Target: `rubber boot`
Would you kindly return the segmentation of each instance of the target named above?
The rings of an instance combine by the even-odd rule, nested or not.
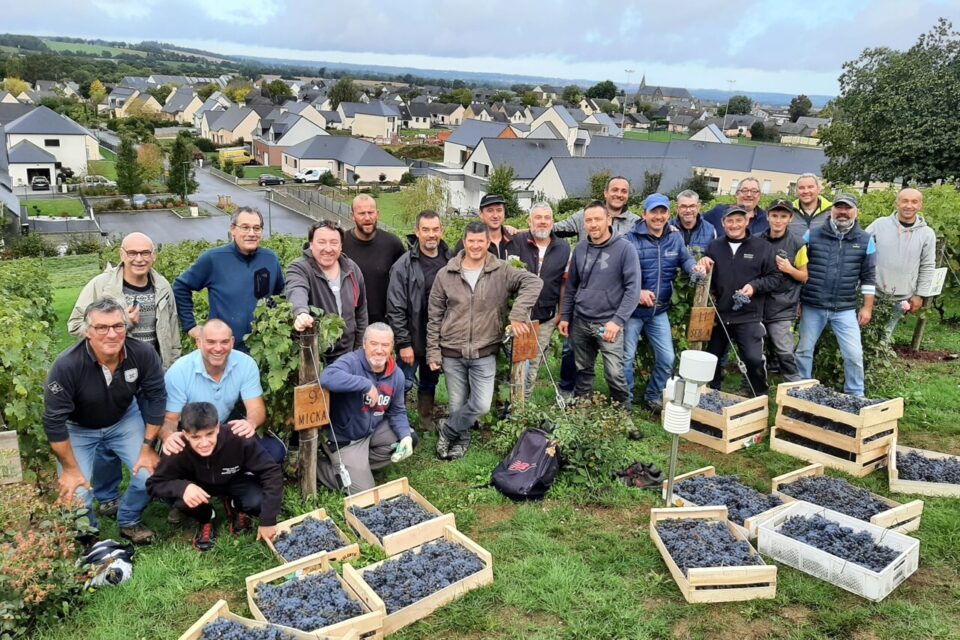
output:
[[[420,392],[417,397],[418,399],[418,413],[420,417],[420,421],[421,429],[425,432],[432,432],[436,431],[436,425],[434,421],[434,395]]]

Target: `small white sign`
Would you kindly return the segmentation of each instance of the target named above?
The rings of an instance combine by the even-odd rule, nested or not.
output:
[[[944,286],[948,270],[947,267],[936,268],[934,272],[930,290],[930,296],[936,296],[941,294]]]

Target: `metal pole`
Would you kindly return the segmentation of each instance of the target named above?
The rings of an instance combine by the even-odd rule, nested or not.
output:
[[[268,187],[266,190],[267,191],[268,207],[268,237],[272,237],[272,193],[273,193],[272,189]]]
[[[631,69],[625,69],[625,73],[627,74],[627,82],[624,88],[624,94],[622,108],[622,112],[621,125],[620,129],[621,137],[625,137],[624,131],[625,123],[625,111],[627,99],[627,85],[629,85],[630,77],[635,70]]]
[[[673,505],[673,490],[676,467],[678,456],[679,438],[679,434],[674,434],[672,439],[671,454],[669,466],[668,480],[666,500],[667,507]]]

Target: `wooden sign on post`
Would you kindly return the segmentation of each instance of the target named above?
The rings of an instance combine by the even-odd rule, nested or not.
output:
[[[330,403],[330,394],[317,383],[313,382],[295,387],[294,393],[294,428],[298,431],[330,425],[329,409]]]
[[[691,343],[689,348],[700,351],[703,342],[710,340],[716,317],[715,308],[708,306],[712,272],[710,270],[697,285],[694,293],[693,306],[688,324],[687,338]]]
[[[531,321],[528,325],[532,330],[525,335],[521,336],[514,335],[512,347],[512,363],[518,363],[533,360],[539,358],[539,350],[537,341],[540,324],[539,321]]]

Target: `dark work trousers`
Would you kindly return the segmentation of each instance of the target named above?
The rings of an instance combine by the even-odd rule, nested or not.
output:
[[[766,332],[760,321],[737,324],[725,324],[726,332],[719,322],[715,325],[709,342],[706,351],[718,357],[718,362],[713,380],[710,385],[713,389],[719,389],[723,378],[723,362],[722,357],[727,350],[729,344],[728,333],[747,369],[747,376],[756,396],[767,394],[768,388],[766,366],[766,361],[764,355],[764,339]]]
[[[219,497],[225,500],[232,500],[234,509],[252,516],[259,516],[263,492],[259,481],[252,475],[238,473],[228,485],[216,487],[206,486],[198,482],[194,482],[210,495],[211,500],[215,497]],[[202,525],[213,520],[214,506],[209,502],[192,509],[187,506],[180,497],[172,505]]]
[[[569,339],[564,339],[561,360],[559,388],[563,391],[573,393],[576,385],[577,371],[573,346]]]
[[[409,392],[413,387],[416,381],[419,393],[434,396],[436,387],[439,381],[441,370],[433,371],[431,370],[424,354],[421,356],[416,356],[413,365],[408,365],[398,358],[397,362],[400,366],[405,376],[405,392]]]

